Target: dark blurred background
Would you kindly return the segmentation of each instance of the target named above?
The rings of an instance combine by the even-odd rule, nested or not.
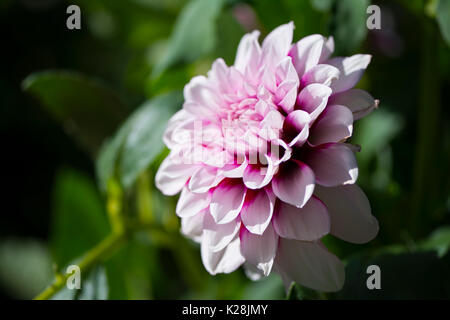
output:
[[[335,36],[337,55],[368,53],[373,55],[372,62],[359,85],[381,101],[380,108],[356,124],[352,141],[363,146],[358,158],[360,169],[359,183],[370,198],[373,212],[380,222],[380,234],[368,245],[352,245],[330,238],[325,239],[327,246],[348,264],[345,290],[326,298],[450,298],[449,258],[446,252],[450,245],[450,139],[448,102],[450,98],[450,1],[371,1],[381,8],[381,30],[366,30],[368,0],[259,1],[217,0],[217,5],[205,4],[205,0],[131,0],[127,1],[109,0],[72,1],[52,0],[3,0],[0,4],[1,61],[0,86],[1,111],[0,129],[3,140],[3,209],[0,218],[0,294],[2,298],[32,298],[51,282],[52,274],[103,239],[110,228],[107,221],[108,192],[102,186],[97,160],[103,149],[87,144],[84,133],[100,134],[99,141],[112,136],[129,114],[150,99],[172,91],[180,91],[193,75],[205,73],[215,58],[222,57],[231,65],[240,38],[244,33],[257,28],[265,35],[278,25],[293,20],[296,26],[294,40],[312,33]],[[133,212],[132,197],[150,193],[152,221],[167,235],[175,237],[169,245],[156,236],[136,232],[130,241],[104,264],[100,272],[108,279],[103,294],[92,298],[150,299],[171,298],[260,298],[283,299],[285,295],[280,279],[275,275],[254,284],[240,270],[230,275],[209,276],[202,266],[197,246],[178,235],[179,223],[173,211],[174,199],[165,199],[153,187],[153,175],[162,156],[155,156],[132,183],[120,183],[128,211]],[[75,108],[99,90],[116,104],[115,117],[107,124],[110,103],[93,110],[97,104],[87,104],[89,124],[79,123],[80,115],[54,109],[52,102],[63,109],[76,97]],[[27,84],[23,82],[29,75],[46,70],[65,70],[70,80],[65,88],[66,77],[42,87],[32,79]],[[382,292],[369,292],[365,287],[365,267],[370,264],[381,264],[383,280]],[[81,30],[66,29],[67,6],[75,3],[81,7]],[[180,45],[180,28],[189,32],[192,47]],[[315,293],[299,288],[299,298],[315,298]],[[180,21],[186,10],[198,15],[196,19]],[[91,89],[85,90],[84,83],[89,83]]]

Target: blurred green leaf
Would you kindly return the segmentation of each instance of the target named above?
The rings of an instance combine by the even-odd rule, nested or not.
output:
[[[153,298],[152,289],[152,275],[154,276],[158,273],[159,266],[156,254],[156,248],[141,241],[135,236],[116,254],[106,263],[106,269],[110,289],[109,298],[113,300],[120,299],[131,299],[136,300]]]
[[[336,49],[336,53],[339,55],[347,54],[351,53],[358,48],[361,43],[365,38],[367,33],[366,20],[368,16],[366,12],[370,0],[340,0],[336,2],[336,12],[334,16],[333,27],[333,35],[335,39]]]
[[[280,276],[276,274],[271,274],[270,276],[261,278],[260,280],[250,282],[245,288],[242,299],[247,300],[268,300],[281,299],[285,296],[285,292],[283,284]]]
[[[444,257],[447,253],[450,248],[450,226],[446,226],[438,229],[433,232],[430,237],[423,242],[419,246],[420,248],[426,250],[436,250],[438,257]]]
[[[403,119],[397,114],[381,109],[379,109],[374,111],[371,115],[360,120],[356,123],[355,136],[353,142],[362,146],[361,151],[358,155],[358,160],[364,163],[366,163],[375,155],[387,146],[390,142],[403,127],[404,123]]]
[[[311,0],[312,5],[316,10],[321,11],[326,11],[330,10],[333,4],[334,0]]]
[[[216,21],[226,0],[217,0],[213,1],[207,0],[191,0],[183,9],[176,21],[167,50],[167,54],[164,57],[155,67],[152,75],[157,76],[168,68],[180,63],[192,62],[202,56],[211,52],[214,48],[216,44]]]
[[[254,1],[253,8],[256,12],[264,30],[262,30],[263,33],[267,33],[282,24],[289,22],[292,18],[291,13],[286,8],[283,1],[263,0]]]
[[[441,31],[443,37],[448,45],[450,46],[450,0],[439,0],[439,1],[436,12],[436,18]]]
[[[41,243],[37,241],[29,239],[5,239],[0,242],[0,285],[15,298],[20,299],[31,299],[47,286],[51,279],[53,274],[50,254],[45,246]]]
[[[293,282],[292,282],[287,293],[286,300],[300,300],[299,294],[298,293],[297,284]]]
[[[108,291],[109,291],[107,278],[104,266],[98,266],[89,272],[88,277],[84,280],[82,280],[82,286],[81,290],[77,295],[77,300],[106,300],[108,297]]]
[[[286,300],[317,300],[325,298],[324,293],[319,293],[318,291],[308,288],[307,288],[296,283],[292,282],[286,295]]]
[[[102,146],[97,162],[97,173],[100,185],[104,189],[109,178],[111,178],[115,173],[116,168],[119,168],[119,176],[121,181],[126,188],[133,184],[140,172],[146,169],[161,151],[163,147],[162,136],[165,128],[169,119],[176,110],[180,108],[182,101],[180,92],[172,92],[157,97],[145,103],[134,112],[126,121],[112,139],[108,141]]]
[[[152,100],[140,107],[140,115],[135,119],[132,130],[126,139],[123,149],[121,160],[121,180],[125,186],[130,186],[135,180],[141,171],[147,168],[150,163],[160,152],[163,147],[162,136],[168,121],[175,111],[180,108],[182,102],[180,94],[176,93],[158,97]]]
[[[327,35],[329,32],[328,28],[329,24],[329,17],[325,14],[316,10],[312,5],[310,1],[282,0],[285,6],[295,24],[294,35],[295,35],[294,42],[306,36],[316,33]]]
[[[188,66],[178,68],[174,68],[163,73],[159,76],[155,78],[150,76],[147,77],[145,87],[146,93],[149,97],[168,92],[175,90],[182,90],[186,83],[188,83],[190,79],[189,69]]]
[[[126,110],[118,97],[110,90],[95,80],[86,77],[80,74],[66,71],[46,71],[32,74],[25,79],[22,84],[23,89],[37,98],[46,111],[50,113],[57,121],[61,122],[64,128],[67,132],[75,137],[80,144],[94,154],[104,138],[113,133],[117,126],[126,115]]]
[[[215,52],[222,58],[223,58],[228,65],[233,65],[236,53],[236,48],[237,48],[241,38],[245,34],[244,30],[240,24],[238,23],[233,15],[231,10],[224,10],[219,16],[217,25],[218,31],[218,40]]]
[[[68,263],[83,254],[103,239],[109,233],[109,227],[103,204],[93,181],[83,173],[68,169],[59,172],[54,183],[52,216],[53,214],[50,242],[52,255],[58,267],[63,268]]]

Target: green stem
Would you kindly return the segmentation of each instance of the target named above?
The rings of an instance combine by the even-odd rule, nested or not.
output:
[[[152,208],[151,187],[149,174],[145,171],[138,177],[137,184],[137,194],[136,198],[137,204],[137,208],[139,220],[143,223],[153,223],[154,221],[153,213]]]
[[[431,203],[432,195],[435,194],[435,177],[432,168],[435,164],[436,156],[436,142],[438,138],[438,134],[440,111],[441,106],[439,99],[440,91],[438,59],[437,55],[438,49],[438,42],[437,33],[434,21],[426,17],[422,17],[421,54],[419,88],[417,139],[413,177],[413,182],[411,208],[410,231],[414,236],[418,237],[419,228],[427,217],[423,215]],[[421,228],[423,231],[427,228]]]
[[[90,270],[94,266],[104,261],[118,249],[123,243],[126,237],[125,233],[114,233],[109,236],[102,241],[96,246],[86,253],[78,265],[82,273]],[[61,273],[56,274],[54,282],[36,297],[35,300],[45,300],[49,299],[65,286],[67,279],[72,275],[70,274]]]

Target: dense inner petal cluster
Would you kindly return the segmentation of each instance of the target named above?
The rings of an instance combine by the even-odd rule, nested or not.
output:
[[[364,116],[377,106],[377,102],[365,91],[353,88],[370,62],[370,55],[330,58],[334,46],[332,38],[327,39],[319,35],[311,35],[292,45],[293,24],[289,23],[274,30],[259,44],[257,30],[244,36],[239,45],[234,65],[228,67],[222,59],[215,60],[207,76],[195,76],[184,89],[185,101],[181,110],[171,118],[163,139],[171,152],[161,165],[156,177],[156,184],[164,194],[171,195],[181,192],[176,211],[182,219],[182,233],[201,243],[202,261],[209,273],[230,272],[243,264],[251,278],[269,274],[274,267],[287,283],[296,281],[315,289],[326,291],[338,290],[344,282],[343,265],[320,242],[321,237],[330,233],[350,242],[363,243],[372,239],[378,231],[377,220],[371,215],[369,202],[364,194],[355,184],[358,171],[353,147],[344,141],[352,135],[354,121]]]

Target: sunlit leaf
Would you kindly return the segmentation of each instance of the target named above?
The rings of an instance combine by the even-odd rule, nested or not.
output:
[[[109,178],[113,176],[116,168],[119,168],[119,177],[122,183],[127,187],[133,184],[139,173],[146,169],[149,165],[161,151],[163,147],[162,136],[168,120],[175,111],[181,107],[181,96],[179,92],[174,92],[159,96],[145,103],[132,114],[122,126],[113,138],[104,144],[97,160],[97,173],[100,185],[104,189]]]
[[[183,9],[176,22],[173,30],[167,50],[167,54],[164,57],[155,67],[153,74],[157,76],[166,69],[176,64],[186,62],[191,62],[200,57],[211,52],[214,48],[216,44],[216,20],[226,0],[217,0],[213,1],[207,0],[191,0]]]
[[[449,46],[450,46],[450,0],[439,0],[439,1],[436,12],[436,18],[440,28],[443,37]]]

